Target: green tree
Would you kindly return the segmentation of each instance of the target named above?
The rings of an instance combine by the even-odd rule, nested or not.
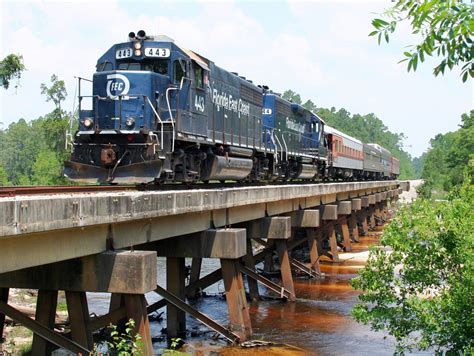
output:
[[[57,115],[57,109],[51,113],[39,118],[32,123],[32,126],[40,132],[44,140],[45,145],[50,149],[56,152],[59,157],[65,158],[66,153],[65,148],[66,133],[68,129],[69,125],[70,115],[65,113],[64,112],[60,119]]]
[[[10,54],[4,58],[0,63],[0,80],[4,89],[8,89],[12,80],[16,79],[16,83],[15,88],[19,87],[19,81],[23,72],[26,68],[23,62],[23,57],[18,54]]]
[[[314,113],[317,111],[317,107],[311,99],[308,99],[302,106],[308,110]]]
[[[42,83],[42,93],[46,95],[48,101],[53,101],[56,107],[52,112],[28,123],[23,119],[11,124],[6,130],[0,130],[0,165],[4,170],[0,179],[0,185],[3,181],[3,174],[8,182],[15,185],[22,185],[39,184],[44,185],[65,183],[61,173],[61,163],[68,155],[65,148],[65,137],[68,126],[70,113],[68,114],[61,109],[61,104],[67,95],[64,83],[54,75],[50,78],[53,84],[49,87]]]
[[[10,185],[8,178],[7,173],[2,165],[0,165],[0,186],[6,186]]]
[[[32,123],[27,123],[24,119],[20,119],[18,122],[10,124],[8,128],[3,133],[0,142],[0,163],[6,170],[10,182],[15,185],[27,183],[33,172],[33,165],[39,152],[43,148],[45,143],[40,131],[33,129]]]
[[[59,80],[57,76],[54,73],[51,77],[52,86],[48,87],[43,83],[41,85],[41,93],[46,95],[46,101],[53,101],[56,107],[54,111],[38,119],[36,123],[37,129],[42,133],[47,147],[53,150],[61,161],[65,159],[67,155],[65,148],[66,133],[68,129],[71,114],[68,114],[61,109],[61,104],[67,96],[65,84],[63,80]]]
[[[449,133],[445,134],[438,134],[434,139],[430,140],[430,148],[427,152],[422,173],[422,177],[424,180],[423,188],[424,190],[423,195],[430,198],[432,192],[438,197],[443,195],[443,192],[449,191],[451,187],[449,177],[449,168],[447,159],[448,147],[451,147],[453,143],[455,134],[453,133]]]
[[[302,104],[301,96],[295,92],[291,90],[287,90],[282,94],[282,98],[291,102],[293,102],[297,104]]]
[[[430,148],[424,156],[424,164],[421,176],[425,182],[420,189],[420,193],[426,197],[431,197],[432,193],[436,197],[442,197],[454,187],[462,184],[466,177],[471,180],[474,179],[474,109],[468,114],[462,114],[462,121],[463,123],[457,131],[440,134],[430,141]]]
[[[61,102],[64,101],[67,96],[67,93],[64,81],[58,79],[57,75],[53,74],[51,77],[51,81],[52,85],[49,87],[42,82],[40,86],[41,90],[41,94],[46,95],[46,102],[52,101],[56,107],[56,112],[59,118],[63,117],[62,116]]]
[[[435,76],[445,72],[447,66],[450,70],[462,64],[461,75],[464,83],[469,76],[474,78],[474,52],[473,48],[474,28],[474,4],[460,0],[399,0],[391,7],[386,10],[382,17],[373,19],[372,24],[375,29],[369,36],[377,36],[379,45],[383,37],[388,44],[390,35],[395,32],[398,24],[406,21],[410,22],[412,33],[421,38],[421,42],[416,45],[412,45],[409,50],[404,52],[405,59],[400,62],[408,61],[408,70],[416,71],[418,63],[425,61],[426,56],[436,55],[443,58],[435,67],[433,71]]]
[[[359,273],[359,277],[353,280],[352,285],[363,292],[359,297],[359,302],[352,311],[355,319],[371,326],[375,330],[386,330],[395,337],[398,351],[402,352],[413,348],[424,350],[434,348],[438,353],[467,354],[474,352],[473,334],[474,318],[472,311],[472,302],[474,298],[474,208],[474,186],[471,181],[466,181],[458,193],[451,195],[447,201],[435,202],[423,199],[416,200],[413,204],[403,207],[389,226],[385,230],[380,242],[383,248],[377,246],[371,249],[367,264]]]
[[[43,150],[39,152],[33,165],[33,172],[32,176],[31,181],[33,185],[53,185],[63,183],[63,180],[61,176],[62,165],[53,151],[49,150]]]
[[[415,172],[415,177],[417,178],[421,178],[422,173],[424,164],[426,157],[426,152],[419,157],[416,157],[412,160]]]
[[[449,149],[447,155],[448,166],[451,168],[450,173],[450,181],[453,186],[461,184],[466,176],[470,179],[474,179],[474,110],[471,110],[469,114],[463,114],[461,118],[462,120],[462,124],[455,137],[452,145]]]

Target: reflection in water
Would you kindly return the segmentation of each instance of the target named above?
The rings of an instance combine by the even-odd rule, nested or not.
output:
[[[379,232],[367,237],[362,237],[360,243],[354,243],[352,253],[340,253],[341,263],[322,262],[321,271],[326,275],[322,280],[311,280],[300,278],[295,278],[295,288],[298,299],[295,303],[287,303],[277,300],[265,300],[250,304],[250,312],[254,335],[253,339],[270,341],[279,345],[246,349],[238,347],[227,347],[223,339],[213,339],[215,333],[211,332],[192,318],[187,317],[187,327],[190,334],[200,336],[188,338],[183,350],[194,355],[343,355],[392,355],[394,350],[392,338],[384,338],[384,334],[373,332],[367,327],[357,323],[350,317],[350,311],[357,299],[358,292],[351,288],[350,279],[356,276],[358,270],[363,266],[368,254],[369,246],[377,243]],[[223,290],[222,282],[207,288],[206,292],[214,296],[191,302],[197,309],[224,325],[227,323],[227,310],[225,299],[219,295]],[[91,308],[104,313],[107,309],[108,299],[95,294],[91,299]],[[151,334],[156,337],[163,336],[161,330],[166,327],[166,320],[151,323]],[[204,260],[203,265],[203,276],[219,267],[219,260]],[[159,259],[159,283],[164,286],[165,266],[164,259]],[[157,353],[167,346],[162,338],[153,344]],[[147,297],[150,303],[160,298],[151,292]],[[262,294],[268,295],[263,287],[261,287]]]

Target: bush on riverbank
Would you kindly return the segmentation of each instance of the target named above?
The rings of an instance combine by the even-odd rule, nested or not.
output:
[[[371,250],[367,264],[360,272],[359,277],[352,281],[354,287],[364,292],[359,297],[359,303],[353,308],[353,315],[357,321],[370,325],[374,330],[386,330],[397,339],[397,351],[416,349],[422,350],[433,349],[440,352],[448,351],[469,354],[474,351],[472,332],[474,321],[472,306],[474,294],[474,185],[469,180],[460,189],[454,190],[446,201],[437,202],[427,199],[419,199],[412,204],[401,208],[396,217],[384,231],[380,244],[391,248],[391,252],[375,247]]]

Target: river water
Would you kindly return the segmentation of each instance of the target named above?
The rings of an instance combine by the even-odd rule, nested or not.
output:
[[[295,287],[297,300],[293,303],[276,300],[264,300],[250,304],[250,313],[253,331],[253,339],[274,342],[276,346],[245,349],[238,347],[228,347],[225,342],[196,321],[191,317],[187,318],[188,337],[182,350],[194,355],[392,355],[394,351],[394,340],[382,333],[371,331],[369,327],[357,323],[350,317],[350,312],[357,300],[358,293],[350,285],[350,280],[356,276],[358,270],[363,266],[368,254],[368,246],[377,243],[378,232],[368,237],[362,237],[360,243],[353,243],[353,252],[340,254],[343,263],[322,262],[321,271],[326,275],[321,279],[295,278]],[[209,295],[192,303],[197,309],[224,325],[227,323],[227,307],[222,293],[224,289],[222,281],[204,290]],[[166,327],[166,309],[161,309],[163,320],[151,322],[151,334],[154,339],[154,348],[157,354],[166,348],[165,335],[161,330]],[[101,314],[107,312],[109,300],[108,294],[88,294],[91,312]],[[220,267],[218,260],[206,259],[203,263],[202,276]],[[160,258],[158,264],[159,284],[165,286],[165,260]],[[148,293],[147,300],[151,303],[160,299],[155,293]],[[261,287],[261,294],[266,295],[265,289]]]

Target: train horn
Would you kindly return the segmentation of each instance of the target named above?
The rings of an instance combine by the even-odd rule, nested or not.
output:
[[[140,30],[139,32],[138,30],[137,37],[140,40],[142,40],[146,38],[146,34],[144,30]]]
[[[130,32],[128,35],[130,41],[134,39],[135,39],[136,36],[134,32]]]

